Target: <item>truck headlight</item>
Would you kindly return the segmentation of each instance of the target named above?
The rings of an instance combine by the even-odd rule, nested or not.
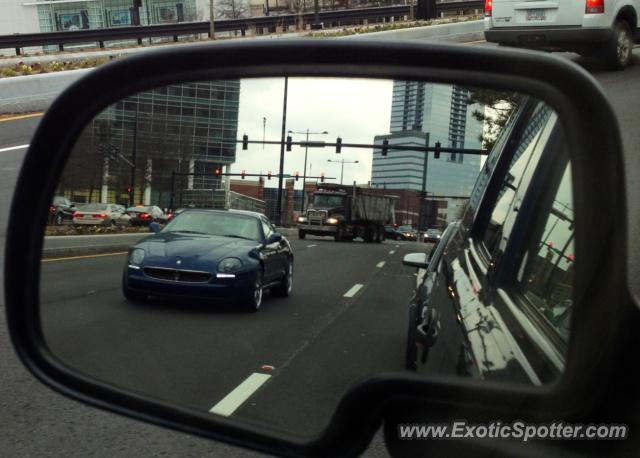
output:
[[[144,259],[145,255],[145,254],[144,250],[140,248],[135,248],[137,249],[132,250],[129,256],[129,262],[132,264],[136,265],[140,265]]]
[[[241,260],[237,258],[229,257],[231,258],[226,258],[219,262],[217,269],[219,273],[232,273],[240,271],[243,267],[243,264]]]
[[[308,221],[307,217],[303,216],[299,216],[298,219],[298,223],[306,223]]]
[[[327,224],[331,224],[332,225],[340,223],[338,222],[340,221],[336,218],[331,217],[326,220],[327,222]]]

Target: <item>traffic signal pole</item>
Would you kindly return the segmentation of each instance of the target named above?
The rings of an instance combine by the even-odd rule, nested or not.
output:
[[[280,149],[280,155],[278,183],[276,211],[277,223],[282,226],[282,190],[283,180],[284,158],[285,146],[286,124],[287,101],[288,83],[288,77],[285,76],[284,81],[284,89],[283,112],[281,136]]]

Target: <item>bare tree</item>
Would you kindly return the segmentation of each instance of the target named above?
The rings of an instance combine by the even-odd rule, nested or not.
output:
[[[217,18],[222,19],[234,19],[249,17],[249,7],[248,0],[217,0],[215,6],[215,13]]]

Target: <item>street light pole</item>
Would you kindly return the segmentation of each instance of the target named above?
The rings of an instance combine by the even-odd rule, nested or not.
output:
[[[343,184],[343,179],[344,165],[345,163],[350,164],[355,164],[360,162],[358,160],[354,161],[346,161],[343,159],[339,161],[334,161],[330,159],[326,160],[329,162],[340,162],[341,164],[341,173],[340,184]]]

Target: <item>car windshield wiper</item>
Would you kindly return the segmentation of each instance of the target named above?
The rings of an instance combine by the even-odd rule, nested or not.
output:
[[[174,230],[165,232],[171,232],[186,233],[195,234],[208,235],[212,235],[203,232],[188,230]]]

